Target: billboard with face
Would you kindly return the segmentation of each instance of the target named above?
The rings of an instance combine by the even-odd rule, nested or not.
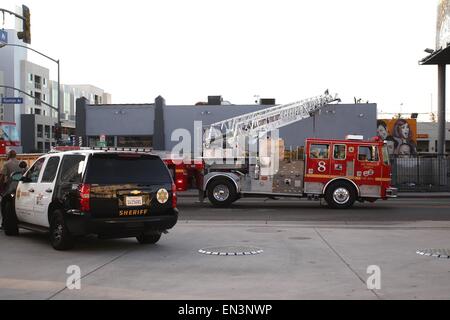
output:
[[[442,48],[446,48],[448,43],[450,43],[450,0],[439,0],[438,9],[437,21],[436,40],[436,49],[438,50]]]
[[[377,121],[377,136],[387,142],[389,154],[400,155],[398,156],[415,155],[417,152],[416,148],[417,134],[417,123],[416,119],[381,119]]]

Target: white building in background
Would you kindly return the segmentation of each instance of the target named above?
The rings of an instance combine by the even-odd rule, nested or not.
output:
[[[50,98],[49,75],[50,74],[49,69],[25,60],[21,60],[21,82],[20,89],[35,97],[35,99],[28,96],[22,95],[24,99],[24,103],[20,106],[21,114],[34,114],[46,116],[51,116],[51,108],[44,103],[56,106],[58,104],[53,104]]]
[[[420,153],[437,153],[437,146],[438,126],[437,122],[417,122],[417,151]],[[450,122],[446,122],[445,139],[446,140],[445,145],[445,149],[447,153],[450,153]]]
[[[50,72],[48,68],[33,63],[28,60],[27,49],[13,46],[6,46],[0,49],[0,83],[4,82],[4,85],[17,88],[35,97],[35,99],[10,89],[4,90],[0,89],[0,95],[12,97],[22,97],[24,102],[22,105],[0,105],[0,120],[16,123],[17,130],[23,146],[23,152],[45,152],[55,145],[54,127],[58,120],[58,112],[45,104],[45,103],[58,108],[58,83],[49,79]],[[76,99],[83,96],[88,99],[90,104],[111,104],[111,96],[102,89],[91,85],[69,85],[61,84],[61,122],[63,127],[62,134],[63,141],[69,139],[70,135],[74,134],[75,126]],[[27,45],[17,38],[17,30],[6,30],[8,34],[8,42],[12,44]]]

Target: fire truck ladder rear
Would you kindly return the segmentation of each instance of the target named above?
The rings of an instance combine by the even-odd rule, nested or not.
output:
[[[235,141],[239,137],[245,136],[250,137],[254,137],[288,125],[309,117],[313,115],[324,106],[333,102],[341,102],[337,95],[333,96],[327,90],[323,95],[287,104],[272,107],[235,117],[212,124],[207,127],[205,131],[203,145],[204,149],[209,148],[209,146],[215,139],[226,139],[229,141]]]

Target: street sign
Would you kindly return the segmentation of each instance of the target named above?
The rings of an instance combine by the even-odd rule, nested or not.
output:
[[[0,46],[4,45],[8,43],[8,35],[6,31],[4,30],[0,30]]]
[[[3,97],[1,101],[2,101],[2,104],[23,104],[23,98],[21,97]]]

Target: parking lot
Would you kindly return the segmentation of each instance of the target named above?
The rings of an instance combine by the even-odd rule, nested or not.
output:
[[[183,198],[179,200],[180,222],[154,246],[137,245],[136,239],[101,240],[91,237],[82,239],[72,251],[60,252],[52,249],[45,235],[22,231],[20,237],[6,237],[0,232],[0,299],[315,299],[450,299],[450,260],[417,255],[416,250],[428,248],[450,248],[450,199],[401,199],[371,204],[359,204],[352,210],[336,211],[322,207],[316,202],[279,201],[259,199],[241,200],[229,209],[213,209],[207,204],[199,204],[195,198]],[[66,289],[67,267],[77,265],[81,271],[81,289]],[[381,273],[381,289],[368,289],[366,282],[370,275],[367,271],[368,266],[379,266]],[[262,250],[259,254],[232,256],[207,255],[198,252],[202,249],[224,252],[246,252]]]

